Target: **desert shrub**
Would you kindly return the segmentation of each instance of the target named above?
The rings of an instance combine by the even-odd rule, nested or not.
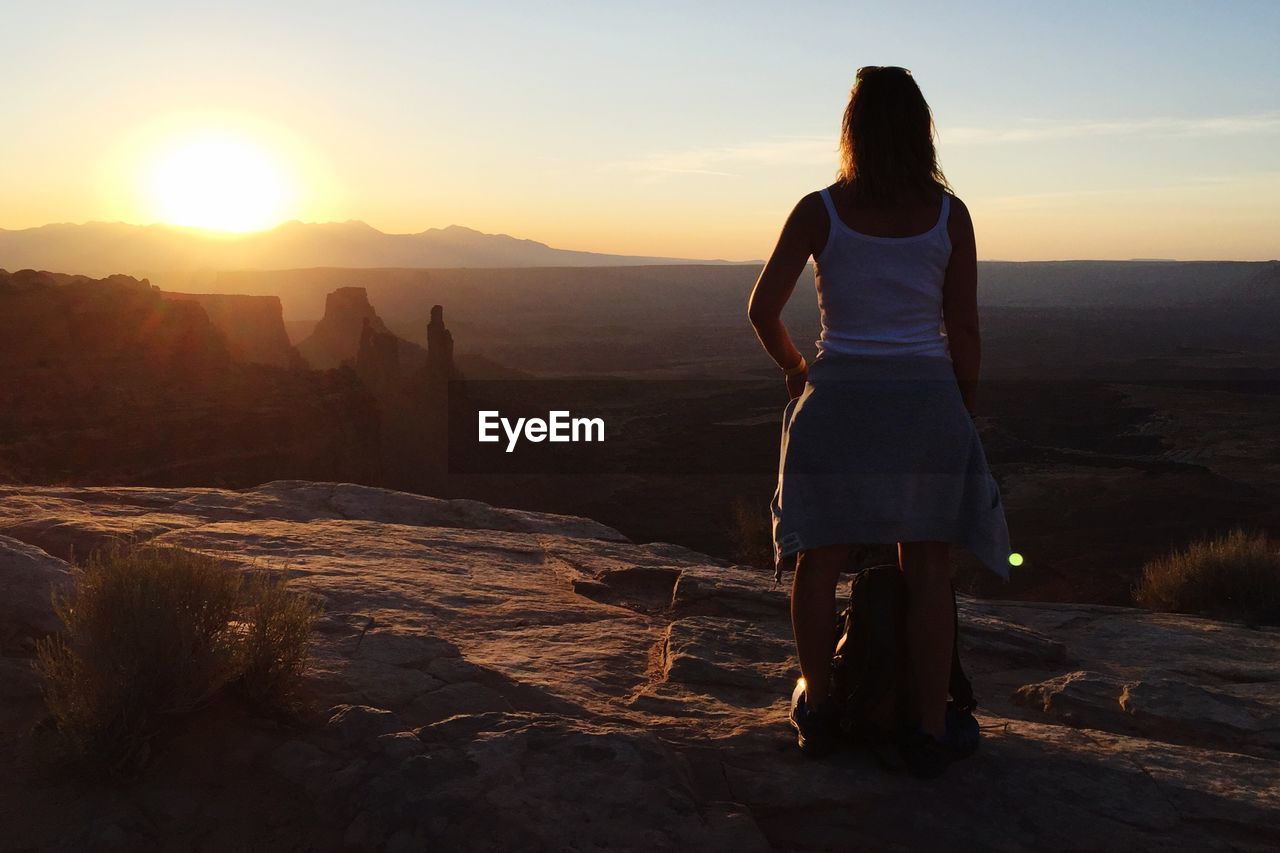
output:
[[[1280,551],[1271,547],[1265,534],[1237,528],[1210,540],[1193,543],[1187,548],[1149,562],[1144,566],[1141,578],[1133,594],[1137,603],[1150,609],[1186,613],[1241,620],[1249,624],[1280,624]]]
[[[257,700],[287,696],[302,670],[313,611],[285,589],[282,579],[267,577],[246,581],[240,572],[224,567],[216,558],[177,548],[117,544],[93,553],[76,570],[72,591],[56,602],[64,631],[39,643],[35,663],[60,750],[68,757],[87,759],[121,773],[141,765],[149,738],[166,717],[192,711],[231,685],[242,685]]]
[[[310,632],[319,610],[312,602],[288,589],[286,575],[282,572],[264,572],[247,581],[243,616],[242,651],[239,685],[245,695],[259,707],[286,709],[294,702],[306,666]]]

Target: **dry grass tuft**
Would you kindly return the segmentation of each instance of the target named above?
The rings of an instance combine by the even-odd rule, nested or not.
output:
[[[291,700],[304,668],[309,634],[316,612],[310,604],[286,589],[283,575],[268,573],[250,580],[213,557],[167,546],[116,544],[94,553],[76,569],[73,590],[56,604],[64,632],[39,642],[36,664],[60,756],[87,760],[118,773],[130,773],[144,763],[149,739],[166,718],[196,710],[227,687],[238,687],[259,706],[279,706]]]
[[[1144,567],[1141,579],[1134,592],[1136,603],[1149,609],[1202,615],[1243,621],[1247,624],[1280,624],[1280,551],[1271,547],[1265,534],[1236,528],[1225,535],[1192,544],[1186,549],[1149,562]]]

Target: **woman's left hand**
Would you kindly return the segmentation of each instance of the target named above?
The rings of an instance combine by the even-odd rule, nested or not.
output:
[[[790,376],[786,377],[786,384],[789,396],[789,400],[793,400],[799,397],[803,393],[805,385],[807,381],[808,369],[808,364],[804,369]]]

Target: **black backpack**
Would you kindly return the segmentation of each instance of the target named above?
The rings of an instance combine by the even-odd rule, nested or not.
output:
[[[840,711],[840,727],[846,734],[864,742],[884,742],[900,734],[909,722],[909,687],[906,673],[907,651],[905,636],[907,590],[905,579],[897,565],[885,564],[864,568],[855,573],[852,580],[849,603],[836,618],[836,641],[831,670],[831,693]],[[950,683],[951,700],[960,708],[971,712],[976,706],[971,683],[963,670],[958,651],[958,611],[953,649]]]

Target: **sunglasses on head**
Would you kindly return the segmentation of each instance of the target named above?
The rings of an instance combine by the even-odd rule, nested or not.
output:
[[[909,69],[897,66],[865,66],[857,69],[855,80],[861,80],[873,74],[888,73],[900,73],[911,77],[911,72]]]

